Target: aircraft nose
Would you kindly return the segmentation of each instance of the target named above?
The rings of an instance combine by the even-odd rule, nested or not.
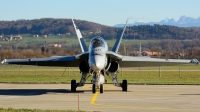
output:
[[[93,70],[97,71],[102,70],[100,63],[93,63],[91,67]]]
[[[104,64],[105,60],[102,60],[104,59],[100,56],[94,56],[94,58],[92,59],[94,59],[92,63],[91,61],[91,66],[92,64],[91,68],[96,71],[103,70],[104,68]]]
[[[96,61],[96,67],[98,70],[102,70],[103,69],[102,64],[98,61]]]

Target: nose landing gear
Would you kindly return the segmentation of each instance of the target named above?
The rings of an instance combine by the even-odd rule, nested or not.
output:
[[[100,84],[100,93],[103,93],[104,89],[103,88],[103,84]]]
[[[94,84],[92,84],[92,93],[96,93],[96,85]]]
[[[96,93],[97,88],[98,89],[95,84],[92,84],[92,93]],[[100,89],[99,87],[100,93],[103,93],[104,89],[103,88],[103,84],[100,84]]]

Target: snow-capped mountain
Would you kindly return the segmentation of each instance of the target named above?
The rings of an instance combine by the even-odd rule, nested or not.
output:
[[[176,21],[172,18],[167,18],[164,20],[159,21],[161,22],[144,22],[141,20],[140,19],[135,21],[134,23],[128,25],[131,25],[129,26],[136,25],[152,25],[156,24],[163,25],[170,25],[182,27],[200,27],[200,17],[196,19],[195,19],[191,17],[187,17],[184,15],[183,17],[182,15],[178,21]],[[122,27],[125,25],[123,24],[118,24],[113,27]]]

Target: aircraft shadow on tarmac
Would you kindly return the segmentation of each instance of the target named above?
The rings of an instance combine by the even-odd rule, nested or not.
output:
[[[200,95],[200,94],[179,94],[182,95]]]
[[[88,93],[92,93],[92,91],[90,90],[82,90],[72,91],[68,89],[0,89],[0,95],[6,95],[21,96],[29,96],[40,95],[52,93],[83,93],[87,92]],[[103,92],[114,92],[112,91],[119,92],[123,92],[119,90],[106,90]]]
[[[72,92],[71,90],[63,89],[0,89],[0,95],[9,95],[22,96],[26,96],[41,95],[51,93],[84,93],[84,91],[76,91]]]

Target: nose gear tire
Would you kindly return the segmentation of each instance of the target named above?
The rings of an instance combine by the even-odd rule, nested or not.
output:
[[[103,84],[100,84],[100,93],[103,93]]]
[[[96,93],[96,85],[94,83],[92,86],[92,93]]]

